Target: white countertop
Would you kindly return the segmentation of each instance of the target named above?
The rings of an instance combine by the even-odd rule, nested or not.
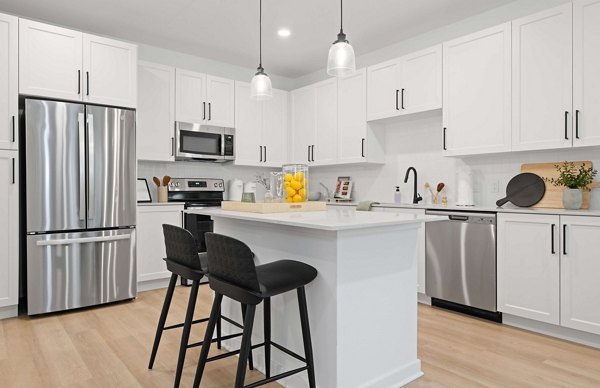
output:
[[[137,206],[178,206],[183,207],[185,203],[181,202],[145,202],[143,203],[137,203]]]
[[[210,209],[191,209],[185,210],[186,213],[208,215],[214,218],[219,217],[292,226],[313,229],[332,231],[373,228],[378,227],[402,225],[442,220],[443,217],[416,215],[410,214],[401,214],[377,212],[367,212],[357,211],[352,208],[333,208],[326,211],[308,212],[275,213],[265,214],[243,212],[227,211],[219,209]]]
[[[571,210],[563,209],[541,208],[527,208],[517,207],[508,203],[502,207],[490,206],[467,206],[447,205],[449,206],[426,204],[406,204],[382,203],[377,205],[373,205],[373,207],[417,209],[421,209],[447,211],[463,211],[484,212],[507,213],[541,214],[560,215],[591,216],[600,217],[600,210]],[[356,207],[356,203],[346,204],[328,203],[328,206]]]

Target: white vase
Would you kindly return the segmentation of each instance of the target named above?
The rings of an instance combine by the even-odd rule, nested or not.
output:
[[[563,205],[565,209],[574,210],[579,210],[582,205],[583,195],[581,189],[576,189],[566,188],[563,192]]]

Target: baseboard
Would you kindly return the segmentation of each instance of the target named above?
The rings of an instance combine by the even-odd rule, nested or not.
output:
[[[399,368],[366,383],[361,385],[360,388],[380,387],[384,388],[395,388],[403,386],[423,376],[423,372],[421,370],[421,361],[418,359],[408,364],[404,365]]]
[[[18,316],[18,305],[16,305],[12,306],[0,307],[0,320],[5,319],[12,318]]]
[[[424,304],[427,305],[431,305],[431,297],[428,296],[422,293],[417,293],[417,299],[418,303]]]
[[[164,278],[162,279],[157,279],[139,282],[138,281],[137,287],[138,285],[138,292],[148,291],[156,289],[165,288],[167,288],[170,280],[170,278]]]
[[[600,348],[600,335],[584,332],[577,330],[555,325],[503,313],[503,323],[515,327],[554,337],[561,339],[596,348]]]

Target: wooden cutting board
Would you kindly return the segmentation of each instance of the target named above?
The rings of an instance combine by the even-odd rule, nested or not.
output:
[[[254,203],[235,201],[223,201],[221,204],[221,208],[225,210],[256,213],[261,213],[265,214],[270,213],[301,212],[327,211],[326,202],[318,201],[312,201],[296,203],[270,203],[258,202]]]
[[[562,199],[564,187],[559,187],[555,186],[549,182],[546,182],[546,191],[544,196],[540,202],[532,207],[547,208],[555,208],[559,209],[564,208],[563,206]],[[521,165],[521,172],[529,172],[534,173],[543,178],[559,178],[559,173],[556,169],[555,165],[565,163],[563,162],[556,162],[554,163],[547,163],[525,164]],[[590,192],[584,191],[582,209],[589,209]],[[574,163],[576,168],[578,168],[585,163],[586,167],[594,166],[591,161],[575,161]],[[594,182],[590,187],[595,188],[600,187],[598,182]]]

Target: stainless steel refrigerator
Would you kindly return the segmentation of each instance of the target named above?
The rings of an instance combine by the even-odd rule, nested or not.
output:
[[[23,100],[25,127],[25,146],[24,206],[26,241],[22,258],[26,273],[25,281],[27,314],[32,315],[76,308],[133,298],[137,293],[135,248],[136,200],[135,195],[136,167],[135,144],[135,111],[117,108],[32,99]]]

